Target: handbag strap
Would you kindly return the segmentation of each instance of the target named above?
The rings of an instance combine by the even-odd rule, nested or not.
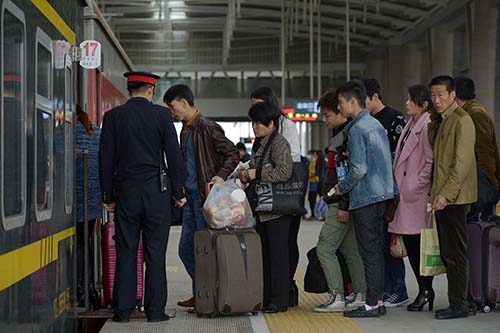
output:
[[[273,130],[273,131],[270,135],[269,139],[264,147],[262,156],[257,166],[256,173],[256,179],[260,180],[262,177],[262,169],[265,157],[270,148],[270,146],[272,142],[277,135],[278,134],[276,130]]]

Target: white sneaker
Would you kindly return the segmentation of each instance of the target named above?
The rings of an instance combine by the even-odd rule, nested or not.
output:
[[[365,305],[366,301],[366,293],[358,292],[360,293],[354,293],[348,296],[350,297],[346,298],[346,306],[349,308],[357,308],[361,306]]]
[[[341,312],[345,311],[346,306],[343,298],[343,294],[329,294],[329,296],[328,300],[324,303],[314,308],[314,312]]]

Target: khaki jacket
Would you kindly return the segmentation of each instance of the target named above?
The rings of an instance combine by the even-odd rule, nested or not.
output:
[[[493,184],[500,194],[500,158],[496,138],[495,127],[493,121],[485,109],[476,102],[476,100],[470,100],[462,107],[472,119],[475,127],[476,133],[475,151],[477,160],[480,168]]]
[[[436,135],[436,125],[439,115],[435,112],[431,117],[432,121],[429,124],[428,131],[429,141],[433,147],[434,155],[433,178],[431,189],[431,204],[437,195],[443,195],[451,205],[468,204],[476,202],[478,197],[477,190],[477,179],[476,160],[474,151],[475,137],[475,128],[471,118],[466,112],[455,103],[454,103],[440,115],[443,118]]]

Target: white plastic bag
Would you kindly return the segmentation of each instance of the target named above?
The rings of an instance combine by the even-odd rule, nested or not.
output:
[[[203,214],[210,228],[215,229],[219,229],[229,227],[236,229],[242,229],[254,227],[255,223],[249,204],[244,191],[236,184],[234,180],[229,180],[222,184],[215,184],[211,189],[207,197],[203,206]]]

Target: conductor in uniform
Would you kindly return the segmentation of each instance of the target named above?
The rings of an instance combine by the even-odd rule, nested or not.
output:
[[[165,310],[167,295],[166,266],[166,252],[171,220],[172,201],[181,208],[186,202],[184,192],[185,168],[171,114],[168,109],[152,103],[156,81],[160,76],[145,72],[129,72],[124,74],[127,79],[127,87],[131,98],[124,104],[109,111],[104,115],[99,152],[99,170],[104,207],[116,223],[116,249],[117,257],[113,297],[114,321],[127,323],[136,303],[136,292],[137,280],[136,267],[138,244],[142,230],[146,270],[144,303],[147,320],[151,322],[168,320]],[[168,170],[165,164],[165,156],[168,164]]]

